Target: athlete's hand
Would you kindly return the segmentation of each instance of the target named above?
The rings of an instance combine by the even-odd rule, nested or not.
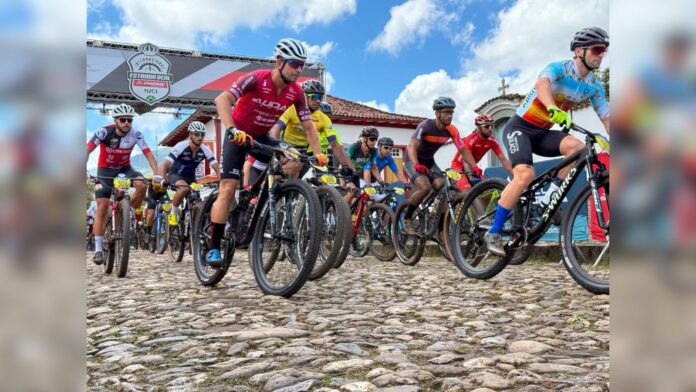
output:
[[[483,172],[481,168],[477,166],[473,166],[472,170],[476,175],[480,180],[483,176]]]
[[[317,161],[317,163],[319,166],[323,166],[327,165],[329,161],[327,156],[326,155],[322,153],[319,153],[314,155]]]
[[[345,166],[341,168],[341,175],[343,175],[345,177],[352,177],[354,174],[354,172],[352,168]]]
[[[551,116],[551,120],[555,123],[560,125],[565,128],[570,128],[572,121],[569,113],[560,109],[556,105],[552,105],[548,107],[549,116]]]
[[[154,175],[152,180],[154,183],[161,184],[164,180],[162,176],[158,175]]]
[[[235,128],[231,127],[227,129],[229,140],[234,143],[239,145],[243,145],[249,140],[250,145],[253,145],[253,138],[247,134],[243,131],[234,129]]]
[[[418,163],[417,162],[414,166],[415,169],[417,173],[421,174],[426,175],[429,173],[429,169],[427,167],[422,164]]]

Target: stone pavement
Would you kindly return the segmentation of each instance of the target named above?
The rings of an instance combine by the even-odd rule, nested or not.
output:
[[[349,258],[341,269],[335,270],[319,281],[309,282],[291,300],[261,295],[243,251],[237,252],[235,262],[224,279],[213,289],[198,284],[189,255],[180,264],[173,264],[167,257],[133,250],[127,278],[103,275],[87,254],[87,387],[89,391],[478,391],[603,391],[609,388],[609,296],[594,296],[577,285],[560,264],[533,262],[517,267],[511,266],[489,282],[468,279],[444,259],[429,258],[410,268],[397,262],[383,263],[371,257],[360,259]]]

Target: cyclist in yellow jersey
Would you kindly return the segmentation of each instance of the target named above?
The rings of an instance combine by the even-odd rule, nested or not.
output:
[[[307,80],[301,84],[307,97],[308,106],[311,112],[311,118],[319,135],[322,151],[325,155],[330,145],[338,161],[342,166],[342,175],[347,176],[353,176],[353,170],[352,163],[348,158],[329,117],[319,109],[326,90],[318,80]],[[281,116],[270,132],[272,137],[279,137],[302,153],[311,153],[312,150],[293,104]],[[299,162],[289,162],[284,165],[284,169],[291,178],[301,177],[307,169]]]

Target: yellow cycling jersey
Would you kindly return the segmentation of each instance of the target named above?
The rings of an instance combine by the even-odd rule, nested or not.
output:
[[[306,134],[293,104],[281,116],[278,121],[282,130],[281,139],[295,147],[302,148],[308,148],[308,151],[311,152]],[[335,140],[341,143],[339,136],[333,127],[330,119],[318,109],[311,113],[311,117],[319,136],[322,152],[327,153],[329,142]]]

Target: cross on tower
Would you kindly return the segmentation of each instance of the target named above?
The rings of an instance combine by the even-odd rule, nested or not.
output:
[[[505,90],[510,87],[510,85],[505,83],[505,79],[503,78],[502,77],[502,82],[501,87],[498,88],[498,91],[501,91],[503,96],[506,95],[506,91]]]

